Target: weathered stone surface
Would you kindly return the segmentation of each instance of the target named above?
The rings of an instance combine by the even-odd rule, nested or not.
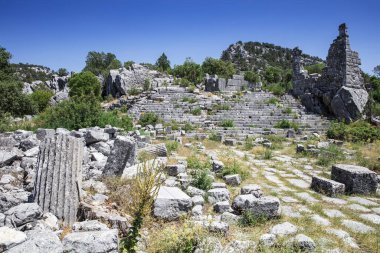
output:
[[[229,225],[227,224],[228,223],[215,221],[211,223],[209,227],[209,231],[212,232],[219,233],[223,235],[226,235],[229,229]]]
[[[303,251],[313,251],[316,249],[316,245],[314,241],[309,237],[303,234],[299,234],[294,238],[293,242],[293,246],[294,245],[296,249],[299,249]]]
[[[168,155],[166,146],[164,143],[160,143],[160,144],[149,145],[141,149],[138,150],[139,154],[142,153],[146,153],[153,156],[160,157],[167,157],[167,155]]]
[[[285,223],[278,224],[271,228],[270,233],[275,235],[278,236],[282,236],[296,234],[298,230],[298,227],[288,222],[283,222]]]
[[[85,136],[86,145],[95,144],[93,143],[102,142],[100,141],[105,142],[109,139],[109,134],[102,132],[104,131],[88,130]]]
[[[25,232],[27,236],[27,240],[20,244],[10,249],[7,253],[15,253],[28,252],[49,253],[63,253],[63,247],[61,242],[56,234],[51,231],[47,230],[31,230]]]
[[[169,176],[176,176],[180,173],[185,173],[186,171],[186,166],[182,164],[176,164],[174,165],[167,165],[165,169],[167,172]]]
[[[246,241],[235,240],[231,242],[224,248],[223,253],[241,253],[252,252],[255,250],[256,246],[255,242],[247,240],[248,241]]]
[[[352,220],[344,219],[346,220],[342,220],[342,225],[343,225],[348,228],[354,232],[359,233],[370,233],[375,232],[375,229],[360,222],[359,222]]]
[[[70,225],[76,221],[80,198],[80,194],[82,178],[83,144],[81,140],[71,136],[65,135],[57,135],[52,138],[47,138],[41,143],[37,166],[37,172],[33,196],[35,202],[38,203],[44,212],[51,212],[66,225]]]
[[[257,198],[261,198],[259,197],[263,196],[263,192],[261,190],[260,186],[254,184],[250,184],[242,187],[240,193],[243,195],[247,194],[251,194]]]
[[[214,204],[213,208],[216,213],[222,213],[232,211],[230,207],[230,205],[228,201],[224,201],[222,202],[218,202]]]
[[[317,176],[313,176],[312,178],[311,189],[315,190],[317,192],[325,194],[331,197],[335,197],[340,194],[344,194],[345,190],[345,185],[341,183],[331,180],[327,179]]]
[[[12,190],[14,191],[9,191],[4,193],[0,191],[0,212],[5,212],[11,208],[18,205],[21,203],[29,202],[28,201],[30,197],[31,193],[23,190]]]
[[[122,175],[124,168],[132,166],[135,164],[136,156],[136,150],[137,148],[135,140],[129,137],[122,136],[118,136],[114,142],[114,146],[109,157],[108,156],[107,162],[104,169],[104,175]]]
[[[13,164],[11,163],[17,159],[22,157],[22,152],[15,148],[11,149],[6,149],[4,150],[0,149],[0,167],[7,165]]]
[[[208,199],[209,203],[214,204],[218,202],[227,201],[229,201],[230,197],[230,193],[229,192],[226,188],[214,188],[216,189],[212,189],[207,192],[208,196]]]
[[[212,165],[212,169],[214,172],[218,172],[222,171],[224,167],[224,163],[218,160],[213,160]]]
[[[265,247],[269,247],[273,246],[276,242],[276,235],[272,234],[262,234],[264,235],[260,236],[259,240],[259,244]]]
[[[241,178],[239,174],[236,174],[232,175],[228,175],[224,176],[224,181],[225,179],[226,184],[233,186],[237,186],[240,185],[241,181]]]
[[[96,220],[89,220],[91,221],[75,222],[72,226],[73,231],[79,232],[82,231],[95,231],[108,230],[108,226]]]
[[[23,203],[13,207],[4,213],[6,217],[5,220],[5,225],[6,225],[10,227],[18,227],[30,222],[34,221],[38,219],[42,216],[42,209],[35,203]]]
[[[342,164],[337,164],[332,166],[331,177],[332,179],[345,185],[345,191],[348,193],[367,194],[376,193],[377,188],[378,186],[377,177],[376,173],[364,167],[352,165]]]
[[[185,193],[176,187],[170,187],[162,186],[160,189],[154,204],[153,212],[156,217],[167,220],[176,220],[182,215],[186,213],[191,210],[192,206],[192,201],[190,197]]]
[[[69,234],[62,240],[64,252],[71,253],[101,253],[105,252],[110,253],[119,253],[118,236],[118,232],[115,228],[111,230],[94,231],[80,232],[76,232]]]
[[[224,212],[221,216],[221,221],[229,224],[230,225],[235,225],[237,224],[239,220],[239,216],[229,212]]]
[[[188,186],[186,190],[186,192],[189,196],[193,197],[194,196],[205,196],[205,191],[197,188],[193,186]]]
[[[233,203],[232,208],[238,212],[249,211],[254,215],[267,217],[268,218],[272,218],[276,217],[280,215],[280,202],[278,198],[274,197],[267,197],[257,198],[251,194],[247,194],[245,195],[239,195],[235,198]]]
[[[26,234],[23,232],[18,231],[12,228],[6,227],[0,227],[0,251],[2,252],[16,246],[17,245],[25,241],[27,238]]]

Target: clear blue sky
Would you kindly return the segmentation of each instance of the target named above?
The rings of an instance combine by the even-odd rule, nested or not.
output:
[[[133,0],[0,0],[0,45],[8,49],[13,55],[12,62],[18,62],[40,64],[55,69],[65,67],[70,70],[79,71],[84,67],[85,59],[88,51],[94,50],[115,53],[120,61],[133,60],[137,62],[154,62],[163,51],[167,54],[172,64],[181,64],[187,57],[191,57],[197,62],[202,62],[206,56],[220,57],[222,50],[237,41],[252,41],[267,42],[291,48],[298,46],[306,53],[325,58],[330,44],[337,35],[337,26],[344,21],[348,24],[352,48],[360,53],[363,69],[368,72],[380,63],[380,0],[320,0],[316,1],[302,0],[279,0],[273,1],[259,0]]]

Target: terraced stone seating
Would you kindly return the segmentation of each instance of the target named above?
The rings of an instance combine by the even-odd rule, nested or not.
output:
[[[238,139],[245,139],[248,135],[262,134],[269,131],[280,134],[285,134],[285,129],[274,128],[279,121],[284,120],[298,124],[304,132],[320,132],[325,130],[329,125],[329,121],[320,115],[307,113],[298,101],[289,95],[285,95],[279,98],[268,92],[254,92],[245,94],[238,98],[233,98],[232,94],[224,94],[221,96],[212,95],[211,93],[199,95],[187,92],[183,89],[177,88],[169,88],[167,89],[161,89],[152,97],[160,97],[159,102],[155,99],[144,99],[136,103],[129,109],[129,113],[137,120],[141,114],[148,112],[153,112],[166,122],[174,121],[182,125],[188,123],[210,129],[218,133]],[[220,126],[222,122],[227,120],[233,121],[233,127],[226,127]],[[203,112],[199,115],[193,115],[191,111],[199,107]],[[220,105],[225,106],[224,110]]]

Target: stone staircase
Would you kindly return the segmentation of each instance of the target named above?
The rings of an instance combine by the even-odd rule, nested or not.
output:
[[[329,125],[329,120],[319,115],[306,112],[303,106],[295,99],[290,95],[285,95],[279,98],[268,92],[253,92],[245,94],[241,96],[234,96],[233,93],[224,93],[221,95],[212,95],[211,93],[199,94],[195,94],[187,92],[183,89],[177,88],[169,89],[161,89],[150,97],[142,99],[137,102],[129,109],[129,113],[137,120],[142,113],[153,112],[166,122],[174,121],[182,125],[188,123],[229,136],[239,139],[244,139],[247,135],[262,134],[273,132],[279,134],[287,132],[286,129],[275,128],[275,124],[284,119],[297,124],[303,132],[324,132]],[[227,128],[220,126],[221,122],[232,119],[234,127]],[[191,110],[201,108],[201,115],[193,115]],[[223,110],[222,106],[229,108]]]

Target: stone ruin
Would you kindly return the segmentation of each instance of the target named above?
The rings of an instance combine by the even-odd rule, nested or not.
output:
[[[257,90],[261,90],[261,82],[257,83],[251,83],[245,80],[244,81],[244,76],[240,75],[235,75],[230,79],[221,78],[216,75],[211,75],[207,74],[205,78],[205,91],[212,92],[216,92],[241,91],[245,89]]]
[[[326,65],[321,75],[317,74],[310,74],[303,68],[302,51],[297,48],[293,49],[293,95],[300,98],[302,102],[309,111],[327,115],[332,114],[340,120],[348,122],[360,119],[363,115],[368,99],[368,94],[365,88],[361,70],[359,66],[361,63],[358,53],[350,49],[349,37],[346,24],[339,25],[339,35],[333,42],[330,47],[326,61]]]

